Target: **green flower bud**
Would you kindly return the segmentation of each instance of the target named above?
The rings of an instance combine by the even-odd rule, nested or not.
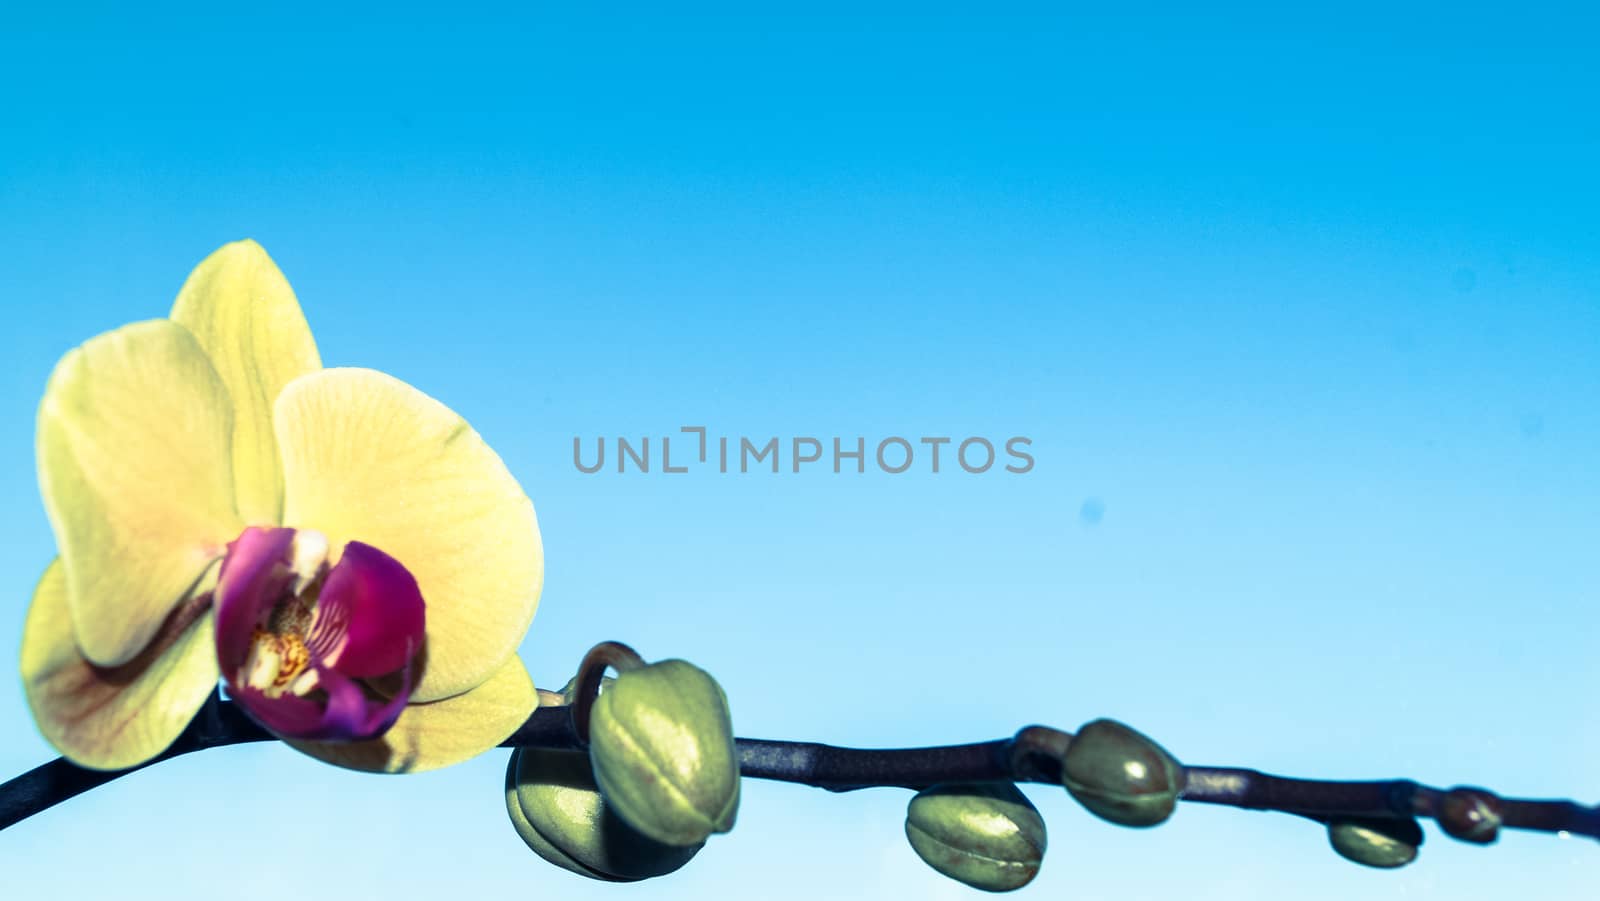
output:
[[[1479,844],[1489,844],[1496,841],[1502,821],[1502,800],[1487,790],[1465,787],[1456,787],[1445,793],[1439,800],[1435,817],[1440,826],[1448,835],[1463,841]]]
[[[1163,822],[1172,814],[1185,783],[1184,769],[1166,750],[1146,736],[1119,722],[1102,718],[1083,726],[1072,740],[1062,760],[1062,781],[1071,795],[1094,814],[1116,824],[1133,827],[1149,827]]]
[[[1331,821],[1328,825],[1330,843],[1336,852],[1352,862],[1375,868],[1397,868],[1409,864],[1416,858],[1423,839],[1423,831],[1415,820],[1351,818]]]
[[[1008,783],[954,783],[934,786],[917,794],[910,803],[904,830],[914,851],[934,870],[971,887],[992,892],[1014,891],[1030,882],[1038,872],[1046,845],[1045,824],[1034,806],[1015,786]]]
[[[590,718],[590,752],[596,779],[610,806],[635,829],[661,843],[685,846],[698,845],[714,832],[728,832],[734,824],[740,791],[739,765],[726,698],[718,684],[705,672],[682,660],[668,660],[621,673],[613,684],[596,698]]]
[[[580,752],[531,749],[514,750],[506,771],[506,805],[514,827],[530,848],[548,861],[573,872],[596,879],[620,882],[635,881],[676,871],[694,856],[701,846],[682,847],[660,844],[633,830],[606,805],[596,785],[587,755]]]

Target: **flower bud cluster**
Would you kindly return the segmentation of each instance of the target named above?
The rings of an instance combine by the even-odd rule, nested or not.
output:
[[[738,759],[726,697],[714,679],[702,670],[680,659],[626,669],[613,680],[606,680],[597,698],[576,697],[572,684],[563,693],[568,704],[591,704],[588,711],[589,752],[521,749],[513,754],[506,780],[507,809],[514,826],[530,847],[544,859],[584,876],[611,881],[634,881],[673,872],[695,855],[712,833],[728,832],[734,824],[739,798]]]

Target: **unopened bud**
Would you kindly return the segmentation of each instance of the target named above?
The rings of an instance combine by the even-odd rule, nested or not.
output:
[[[1102,718],[1085,725],[1075,735],[1062,760],[1062,780],[1068,791],[1091,812],[1113,823],[1133,827],[1151,827],[1164,821],[1172,814],[1185,783],[1184,770],[1175,758],[1150,738],[1119,722]]]
[[[728,832],[734,824],[739,797],[739,764],[726,697],[714,678],[683,660],[668,660],[620,673],[615,682],[596,698],[590,714],[590,753],[597,782],[611,808],[638,831],[663,844],[689,846],[701,844],[712,832]]]
[[[576,873],[605,881],[635,881],[674,872],[695,855],[701,846],[679,847],[657,843],[631,828],[607,806],[595,783],[587,755],[580,752],[528,748],[513,751],[506,778],[506,805],[514,827],[527,844],[545,860]]]
[[[1479,844],[1489,844],[1496,841],[1502,821],[1502,803],[1499,797],[1483,789],[1456,787],[1447,792],[1439,799],[1436,818],[1441,828],[1449,835],[1463,841]]]
[[[1330,821],[1328,825],[1330,843],[1336,852],[1346,859],[1365,866],[1390,869],[1404,866],[1414,861],[1423,842],[1423,832],[1416,820],[1404,819],[1349,818]]]
[[[1046,846],[1046,826],[1034,806],[1015,786],[1008,783],[955,783],[934,786],[917,794],[910,803],[905,824],[906,835],[915,852],[937,872],[974,888],[995,892],[1018,890],[1037,875]]]

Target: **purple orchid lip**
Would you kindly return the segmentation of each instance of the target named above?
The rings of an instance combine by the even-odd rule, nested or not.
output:
[[[283,738],[320,741],[358,741],[377,737],[394,724],[411,694],[418,654],[424,640],[425,604],[413,576],[398,561],[371,545],[347,542],[337,564],[328,568],[326,539],[310,530],[249,527],[227,548],[215,594],[217,657],[231,696],[264,727]],[[399,673],[401,690],[385,698],[364,681]]]

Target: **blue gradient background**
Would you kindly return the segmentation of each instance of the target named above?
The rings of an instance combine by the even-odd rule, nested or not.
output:
[[[1535,796],[1600,797],[1596,536],[1600,533],[1600,268],[1596,21],[1577,11],[1525,3],[1503,10],[1345,5],[1336,13],[1236,5],[1088,13],[996,8],[980,19],[923,5],[873,14],[811,6],[808,14],[569,12],[540,4],[485,11],[385,8],[345,16],[309,7],[0,14],[0,295],[8,314],[0,395],[0,649],[15,654],[27,597],[54,548],[33,481],[32,418],[50,367],[72,344],[129,320],[164,315],[187,270],[219,243],[250,235],[265,244],[295,285],[327,361],[391,371],[463,412],[534,497],[545,534],[549,582],[522,655],[541,684],[558,687],[592,641],[618,637],[652,656],[687,656],[723,679],[740,733],[872,746],[986,739],[1038,720],[1066,727],[1109,714],[1151,732],[1184,759],[1324,777],[1409,777]],[[885,789],[846,795],[750,781],[737,828],[673,877],[627,887],[589,883],[537,860],[505,822],[499,752],[445,772],[398,779],[352,774],[267,745],[212,752],[123,779],[0,835],[6,898],[975,898],[921,865],[900,836],[905,794]],[[1134,833],[1091,820],[1059,790],[1033,787],[1052,841],[1033,899],[1588,897],[1600,859],[1591,843],[1512,833],[1487,851],[1431,834],[1417,865],[1387,874],[1342,863],[1317,827],[1289,818],[1186,805],[1163,829]],[[1033,473],[688,476],[580,475],[570,461],[572,436],[662,435],[695,423],[727,435],[1032,437]],[[17,773],[48,758],[14,678],[0,683],[0,773]]]

